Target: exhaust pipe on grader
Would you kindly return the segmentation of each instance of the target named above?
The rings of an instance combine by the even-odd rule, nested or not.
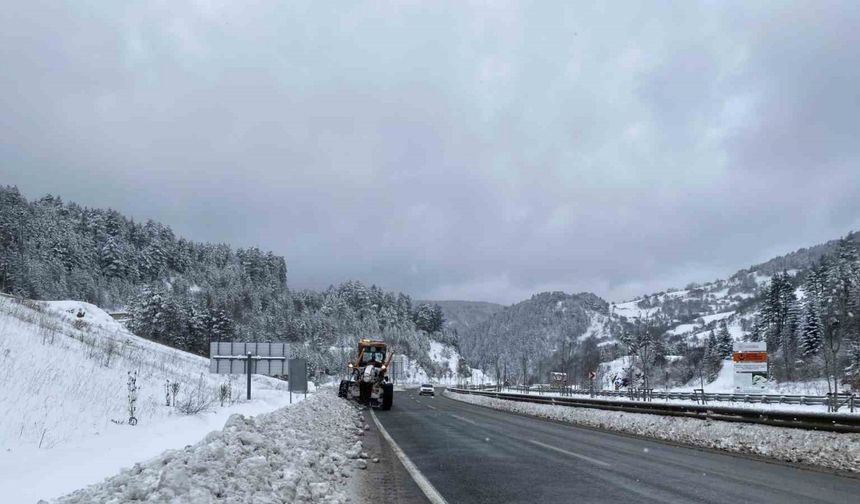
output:
[[[386,342],[363,338],[359,341],[356,358],[348,363],[349,373],[349,378],[341,380],[338,393],[339,397],[355,400],[371,407],[377,407],[382,410],[390,410],[393,402],[393,383],[389,382],[388,372],[394,352],[388,354]]]

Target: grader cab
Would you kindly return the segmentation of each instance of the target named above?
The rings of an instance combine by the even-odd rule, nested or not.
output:
[[[377,407],[383,410],[390,410],[393,402],[393,384],[389,381],[388,372],[393,354],[388,352],[387,345],[382,341],[363,338],[359,342],[356,357],[348,363],[349,377],[340,382],[338,394],[341,397],[354,400],[372,407]]]

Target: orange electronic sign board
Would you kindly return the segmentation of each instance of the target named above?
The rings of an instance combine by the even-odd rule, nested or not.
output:
[[[732,358],[733,362],[767,362],[768,359],[767,352],[734,352]]]

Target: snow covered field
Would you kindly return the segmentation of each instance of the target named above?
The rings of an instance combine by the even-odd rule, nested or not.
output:
[[[674,387],[669,391],[691,393],[695,389],[704,388],[705,393],[734,394],[734,365],[732,361],[726,359],[714,381],[705,383],[703,388],[696,379],[682,387]],[[767,394],[774,395],[782,394],[791,395],[824,396],[828,390],[825,380],[808,382],[797,382],[775,383],[770,385]],[[770,404],[719,401],[708,404],[755,409],[769,411],[827,412],[827,407],[823,405]],[[623,369],[629,365],[630,357],[621,357],[612,361],[601,363],[599,377],[601,390],[613,390],[611,376],[623,374]],[[655,401],[666,402],[676,404],[690,404],[692,400],[676,399],[655,399]],[[632,399],[621,397],[597,397],[598,400],[615,401],[631,401]],[[560,395],[550,392],[545,392],[544,395]],[[854,414],[860,414],[860,409],[855,409]],[[841,413],[850,413],[846,407]],[[655,392],[661,392],[665,389],[655,389]],[[511,392],[518,392],[512,388]]]
[[[686,418],[516,402],[486,397],[454,393],[445,391],[447,397],[465,402],[502,410],[604,429],[612,430],[684,444],[768,457],[789,462],[816,466],[848,472],[860,472],[860,434],[842,434],[748,424],[743,424]]]
[[[168,451],[154,459],[134,466],[102,482],[58,499],[61,504],[119,503],[139,500],[154,503],[185,503],[202,504],[214,502],[266,504],[290,502],[349,503],[349,480],[355,469],[367,464],[360,439],[364,426],[359,409],[348,401],[336,400],[333,389],[327,389],[294,406],[251,418],[235,415],[231,416],[222,430],[210,433],[200,442],[182,449]]]
[[[96,306],[74,301],[32,302],[0,298],[0,437],[0,485],[3,502],[29,502],[58,496],[116,473],[122,467],[159,455],[163,450],[192,444],[213,430],[221,428],[230,413],[256,414],[271,411],[289,403],[285,382],[255,375],[252,401],[245,403],[243,381],[208,373],[208,360],[134,336]],[[128,372],[137,372],[136,426],[128,425]],[[167,381],[179,384],[175,406],[166,406],[165,385]],[[222,408],[217,394],[222,383],[231,389],[231,397]]]

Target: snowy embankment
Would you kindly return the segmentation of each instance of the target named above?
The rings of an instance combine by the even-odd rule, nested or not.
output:
[[[597,428],[611,430],[683,444],[766,457],[783,461],[808,465],[843,471],[860,473],[860,434],[845,434],[677,417],[516,402],[480,396],[454,393],[445,390],[445,395],[449,398],[486,407]]]
[[[463,382],[478,383],[488,381],[488,377],[479,369],[469,369],[471,376],[467,378],[458,377],[457,367],[461,357],[456,347],[431,339],[430,344],[429,358],[442,374],[430,375],[417,361],[405,356],[396,356],[400,366],[396,372],[396,381],[398,385],[410,386],[425,383],[432,383],[448,385],[452,385]]]
[[[253,401],[245,401],[243,378],[208,374],[208,360],[134,336],[95,305],[73,301],[37,302],[0,298],[0,473],[3,502],[34,502],[41,498],[54,498],[116,473],[120,469],[162,453],[165,449],[181,447],[198,441],[210,431],[220,429],[232,413],[255,414],[272,411],[289,403],[286,382],[259,376],[253,378]],[[136,373],[135,426],[129,425],[129,372]],[[168,407],[165,387],[168,381],[178,387]],[[229,392],[222,407],[219,392]]]
[[[61,504],[117,503],[143,501],[151,503],[188,503],[201,504],[214,502],[259,503],[307,502],[322,503],[344,503],[349,501],[348,481],[355,468],[365,468],[367,464],[360,440],[364,425],[359,409],[350,402],[335,399],[333,390],[326,390],[312,396],[299,404],[255,417],[231,416],[222,430],[209,433],[202,441],[179,450],[171,450],[148,462],[136,465],[104,481],[55,500]]]

